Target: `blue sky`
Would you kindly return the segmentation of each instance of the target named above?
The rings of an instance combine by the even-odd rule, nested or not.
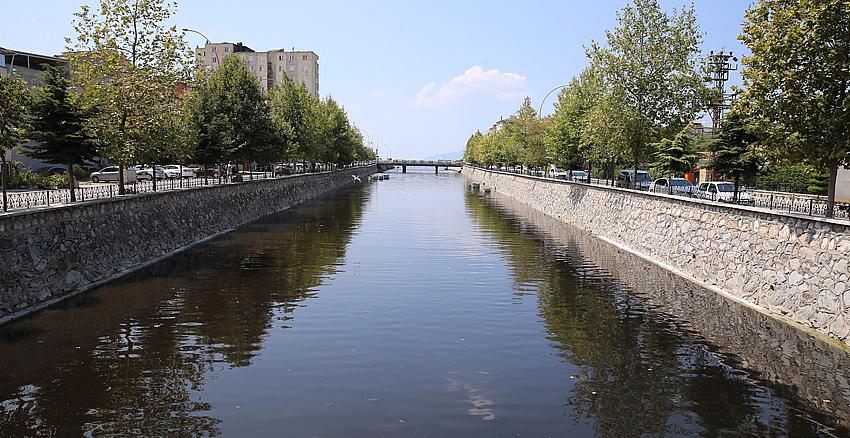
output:
[[[255,0],[181,0],[174,24],[199,30],[215,41],[240,41],[256,50],[284,49],[313,50],[320,56],[320,94],[331,95],[345,106],[352,121],[364,130],[383,156],[390,153],[397,158],[418,158],[461,150],[474,129],[485,129],[501,117],[513,113],[525,95],[530,95],[536,108],[549,89],[567,82],[587,64],[583,49],[593,40],[604,41],[604,30],[616,26],[616,13],[627,0],[564,1],[457,1],[435,0],[425,2],[372,0],[368,1],[321,0],[274,2]],[[52,55],[63,51],[65,36],[72,36],[71,17],[83,0],[36,0],[23,7],[14,0],[0,0],[0,47]],[[704,38],[704,51],[724,47],[740,55],[744,49],[736,39],[750,0],[695,0],[695,7]],[[685,1],[660,0],[665,8],[681,8]],[[203,44],[202,38],[192,34],[186,36],[192,46]],[[547,98],[543,113],[550,113],[554,95]]]

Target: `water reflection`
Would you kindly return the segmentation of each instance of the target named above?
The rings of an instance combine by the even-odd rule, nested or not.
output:
[[[590,418],[596,420],[596,432],[605,436],[628,436],[649,433],[718,435],[733,434],[807,436],[847,434],[850,394],[847,377],[850,367],[850,356],[844,348],[816,340],[805,333],[702,288],[501,195],[484,198],[469,193],[467,197],[469,209],[509,256],[517,282],[542,281],[538,291],[541,313],[555,347],[564,360],[582,367],[580,372],[569,377],[576,381],[574,393],[566,400],[575,419]],[[512,230],[524,228],[519,238]]]
[[[742,435],[807,436],[848,434],[847,353],[685,282],[655,267],[501,197],[484,198],[465,192],[457,174],[409,173],[343,191],[249,226],[35,316],[0,329],[0,436],[66,435],[231,436],[539,436]]]
[[[341,198],[316,202],[292,212],[268,218],[189,251],[23,321],[0,328],[0,436],[60,436],[93,435],[196,436],[219,434],[219,420],[207,413],[213,408],[201,395],[208,374],[224,365],[230,367],[249,366],[272,326],[284,327],[292,314],[335,269],[360,220],[369,191],[347,191]]]

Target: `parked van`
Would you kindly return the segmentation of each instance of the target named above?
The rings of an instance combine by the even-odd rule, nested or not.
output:
[[[630,169],[626,170],[623,170],[618,174],[616,182],[616,187],[629,188],[633,188],[632,184],[634,171],[635,170]],[[651,177],[648,171],[642,170],[637,170],[637,174],[636,183],[634,188],[638,190],[647,190],[652,183]]]
[[[734,185],[732,182],[720,181],[704,182],[699,185],[694,195],[698,198],[731,203],[734,202]],[[750,205],[754,203],[754,199],[743,187],[739,187],[737,203]]]

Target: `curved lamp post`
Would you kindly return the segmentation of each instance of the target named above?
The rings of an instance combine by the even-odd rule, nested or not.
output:
[[[542,118],[542,108],[545,101],[552,93],[558,90],[569,86],[569,84],[565,84],[556,87],[551,90],[546,94],[541,102],[538,112],[538,116]]]
[[[195,33],[201,36],[205,39],[206,44],[208,44],[211,42],[210,41],[204,34],[199,31],[188,28],[183,28],[182,31],[184,32],[188,32]]]

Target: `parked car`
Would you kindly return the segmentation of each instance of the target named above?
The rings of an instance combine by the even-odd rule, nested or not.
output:
[[[663,178],[655,180],[650,186],[648,190],[651,192],[687,196],[689,197],[694,196],[694,193],[697,188],[686,179],[672,177],[674,178]]]
[[[619,173],[615,184],[617,187],[628,188],[633,188],[633,175],[635,171],[631,169],[623,170]],[[652,182],[649,172],[642,170],[637,170],[637,174],[635,188],[639,190],[647,190]]]
[[[164,170],[161,166],[157,166],[155,171],[149,166],[135,166],[134,168],[136,172],[138,180],[149,180],[153,179],[154,172],[155,176],[158,180],[166,178],[167,176]]]
[[[572,171],[571,172],[571,180],[577,182],[588,183],[589,175],[589,173],[585,171],[579,170],[574,170]]]
[[[119,178],[119,166],[109,166],[97,171],[91,173],[90,178],[93,183],[115,181],[113,182],[118,182]],[[138,176],[135,169],[129,168],[124,170],[124,183],[131,183],[136,181]]]
[[[48,166],[40,168],[35,171],[36,174],[45,176],[60,175],[67,173],[67,168],[63,166]]]
[[[549,175],[551,178],[560,179],[567,179],[568,177],[568,172],[555,166],[556,165],[550,165],[549,171]]]
[[[701,183],[698,187],[695,194],[698,198],[731,203],[734,201],[734,185],[732,182],[720,181],[712,181]],[[737,203],[750,205],[754,203],[754,199],[743,187],[739,187]]]
[[[165,165],[161,167],[163,168],[168,178],[177,178],[175,177],[191,178],[196,177],[196,173],[194,169],[190,167],[186,166],[176,165]]]

